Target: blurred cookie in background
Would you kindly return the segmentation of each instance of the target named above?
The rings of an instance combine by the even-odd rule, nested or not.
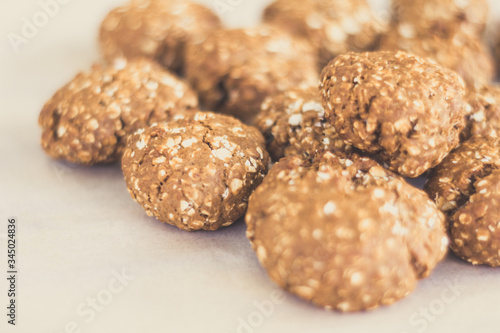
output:
[[[193,41],[187,45],[186,60],[187,67],[186,74],[187,78],[194,89],[198,92],[202,106],[207,109],[232,115],[251,123],[259,112],[262,101],[268,96],[294,87],[317,85],[319,76],[316,65],[316,55],[311,45],[304,40],[296,38],[278,29],[268,26],[260,26],[255,28],[219,30],[212,33],[204,40]]]
[[[381,39],[380,50],[400,50],[436,61],[439,64],[459,73],[469,86],[489,84],[495,78],[495,67],[494,60],[489,49],[483,41],[486,24],[489,16],[489,8],[487,0],[470,1],[466,0],[461,1],[449,0],[438,1],[430,0],[392,0],[393,17],[390,28]]]
[[[101,48],[104,58],[111,61],[117,57],[133,58],[138,57],[146,57],[157,60],[165,67],[180,74],[184,71],[184,50],[186,42],[194,38],[201,38],[213,29],[221,28],[222,24],[218,16],[205,6],[193,2],[176,0],[133,0],[127,4],[111,11],[102,23],[99,36]]]
[[[264,18],[265,22],[279,27],[295,35],[309,40],[316,49],[319,56],[319,67],[320,71],[332,58],[349,51],[359,52],[373,50],[376,46],[379,36],[384,31],[385,26],[380,19],[376,17],[366,0],[313,0],[309,1],[299,0],[277,0],[265,9]]]

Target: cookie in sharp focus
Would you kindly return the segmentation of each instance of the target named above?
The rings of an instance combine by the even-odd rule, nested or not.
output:
[[[128,136],[137,130],[155,123],[169,120],[173,115],[197,109],[198,105],[197,96],[186,83],[154,62],[146,59],[136,59],[128,62],[122,59],[110,67],[94,66],[90,71],[80,73],[57,92],[44,106],[39,117],[39,123],[42,128],[41,145],[47,153],[54,158],[65,160],[74,163],[88,165],[113,162],[120,158]]]
[[[340,137],[353,146],[372,156],[388,168],[404,176],[414,178],[440,163],[445,156],[459,144],[459,136],[465,125],[465,112],[464,103],[465,89],[463,81],[455,72],[445,69],[426,59],[400,52],[372,52],[370,53],[350,53],[334,58],[322,72],[320,86],[320,93],[327,118],[335,128]]]
[[[257,129],[245,125],[235,118],[223,115],[204,112],[199,112],[192,115],[179,116],[173,121],[156,125],[144,131],[139,131],[129,139],[122,161],[122,168],[130,195],[146,210],[148,215],[154,216],[159,220],[185,230],[215,230],[230,225],[243,216],[246,210],[249,195],[261,182],[267,172],[269,157],[265,149],[264,139]]]
[[[259,112],[262,101],[269,95],[295,87],[308,86],[317,84],[318,74],[316,67],[316,57],[313,49],[306,41],[295,38],[279,30],[266,26],[260,26],[256,28],[220,30],[212,33],[204,40],[198,42],[190,43],[187,48],[187,76],[188,80],[195,90],[199,93],[200,101],[204,108],[232,115],[251,123]]]
[[[322,307],[344,311],[359,311],[391,304],[411,293],[418,280],[428,276],[447,251],[448,243],[444,225],[444,216],[424,192],[406,183],[404,179],[385,169],[373,160],[352,155],[350,159],[341,158],[327,151],[313,162],[298,156],[288,157],[275,164],[261,186],[251,195],[246,219],[248,227],[247,235],[251,242],[259,260],[269,275],[279,286],[300,297]]]
[[[277,161],[283,157],[297,155],[310,158],[327,151],[333,151],[339,154],[349,154],[352,147],[344,142],[339,136],[335,129],[325,117],[325,111],[322,105],[317,85],[302,89],[292,89],[267,97],[261,107],[261,111],[256,119],[256,125],[266,138],[267,148],[274,161]]]
[[[476,137],[471,138],[454,151],[437,167],[431,172],[424,189],[447,216],[448,229],[450,236],[450,246],[454,253],[463,259],[475,264],[483,264],[493,266],[500,266],[500,199],[500,141],[496,138]]]
[[[172,0],[133,0],[128,3],[111,11],[102,22],[99,36],[101,49],[105,59],[112,61],[117,57],[133,58],[140,57],[145,57],[156,60],[169,69],[180,74],[184,73],[185,61],[185,45],[188,40],[202,38],[210,31],[222,27],[221,21],[216,14],[203,5],[188,1]]]

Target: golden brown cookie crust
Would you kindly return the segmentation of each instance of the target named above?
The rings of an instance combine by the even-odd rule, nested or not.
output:
[[[385,28],[381,21],[375,16],[366,0],[313,0],[309,1],[299,0],[277,0],[267,7],[264,13],[264,22],[274,25],[310,41],[314,48],[318,50],[320,71],[332,58],[349,51],[359,52],[373,50],[381,33]]]
[[[138,129],[149,126],[154,123],[169,120],[173,115],[196,109],[198,105],[197,96],[187,84],[155,63],[145,59],[137,59],[127,62],[123,60],[116,62],[114,67],[104,68],[96,65],[88,72],[78,74],[73,80],[58,91],[45,105],[40,114],[39,123],[42,128],[41,146],[52,157],[75,163],[88,165],[112,162],[120,158],[128,136]]]
[[[500,216],[499,204],[500,200],[500,143],[498,139],[478,137],[473,137],[450,154],[430,175],[424,189],[448,218],[448,229],[451,240],[451,250],[460,257],[474,264],[484,264],[492,266],[500,266],[500,227],[498,223]]]
[[[259,260],[276,283],[287,290],[322,307],[344,311],[355,311],[375,308],[381,305],[388,305],[408,295],[415,287],[417,280],[427,276],[446,253],[448,242],[444,226],[444,217],[425,193],[409,185],[400,177],[385,169],[372,160],[353,155],[352,159],[341,159],[330,153],[326,153],[313,162],[297,156],[284,158],[274,166],[262,184],[251,197],[246,220],[248,227],[247,235],[251,242]]]
[[[430,35],[434,35],[446,38],[450,38],[456,34],[465,34],[474,37],[478,37],[484,32],[489,16],[489,6],[487,0],[441,0],[437,1],[433,0],[392,0],[393,17],[396,23],[407,25],[407,29],[413,29],[424,32]]]
[[[481,87],[468,89],[466,110],[467,112],[467,125],[462,134],[462,138],[465,140],[473,136],[500,138],[500,86],[496,85],[482,86]]]
[[[417,177],[438,164],[459,142],[459,135],[465,125],[464,112],[464,98],[465,90],[463,82],[458,75],[427,60],[401,52],[374,52],[360,54],[350,53],[337,57],[321,73],[320,92],[326,115],[341,137],[348,143],[363,151],[372,155],[391,170],[407,177]]]
[[[348,154],[351,149],[338,135],[335,129],[325,117],[325,111],[322,105],[317,86],[301,89],[293,89],[268,97],[261,106],[261,111],[256,120],[256,125],[266,138],[267,148],[275,162],[283,157],[297,155],[307,158],[313,158],[318,154],[329,151]]]
[[[156,60],[167,68],[180,74],[184,72],[185,45],[187,40],[201,38],[212,30],[221,28],[222,24],[218,16],[205,6],[190,1],[168,0],[132,0],[127,4],[111,11],[101,24],[100,35],[100,46],[105,59],[111,61],[118,57],[132,58],[145,57]]]
[[[174,121],[156,125],[144,131],[140,131],[130,138],[122,160],[122,168],[130,195],[146,210],[148,215],[156,217],[161,221],[189,231],[200,230],[215,230],[230,225],[244,215],[247,207],[248,197],[261,182],[267,171],[269,160],[262,135],[254,128],[245,125],[233,117],[204,112],[199,112],[192,115],[178,116]]]
[[[495,65],[493,57],[489,49],[478,36],[469,36],[465,34],[457,34],[450,38],[441,38],[435,35],[410,30],[409,25],[401,24],[391,30],[381,38],[380,50],[396,51],[400,50],[409,53],[422,57],[432,59],[442,66],[457,72],[464,79],[468,86],[472,87],[477,84],[489,84],[493,79],[495,75]]]
[[[295,87],[316,85],[318,80],[314,52],[308,44],[301,40],[296,39],[276,29],[264,26],[246,29],[218,30],[201,42],[189,44],[187,48],[187,78],[195,90],[199,93],[201,103],[205,108],[232,115],[246,121],[251,122],[260,110],[261,103],[269,95]]]

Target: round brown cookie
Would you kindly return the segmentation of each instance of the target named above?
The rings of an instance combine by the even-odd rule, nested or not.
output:
[[[418,33],[407,28],[407,25],[400,25],[383,36],[381,41],[380,50],[396,51],[401,50],[422,57],[431,59],[435,61],[439,64],[456,72],[463,78],[468,85],[472,87],[476,84],[489,84],[493,79],[495,75],[495,65],[493,57],[488,47],[477,37],[472,37],[462,34],[457,34],[450,38],[443,38],[425,33]]]
[[[298,0],[277,0],[267,7],[264,13],[264,21],[277,26],[290,32],[295,35],[308,39],[318,51],[320,69],[336,56],[349,51],[367,51],[374,48],[380,34],[385,28],[380,20],[376,18],[366,0],[314,0],[310,1]]]
[[[309,88],[288,90],[269,97],[263,102],[260,113],[256,119],[256,125],[266,138],[267,149],[275,162],[285,156],[299,155],[309,159],[322,152],[329,151],[340,153],[349,153],[351,149],[338,135],[332,125],[325,118],[325,112],[318,93],[318,88],[314,86]]]
[[[337,57],[324,69],[321,76],[320,91],[326,115],[342,138],[348,143],[372,155],[390,169],[408,177],[417,177],[438,164],[459,142],[459,135],[465,125],[464,110],[464,84],[458,75],[427,60],[401,52],[375,52],[359,54],[351,53]]]
[[[122,60],[116,62],[114,67],[106,68],[95,66],[88,72],[78,74],[74,79],[58,91],[45,105],[40,114],[39,123],[42,128],[41,145],[50,156],[71,162],[88,165],[111,162],[120,158],[128,136],[140,128],[148,126],[154,123],[169,120],[173,115],[197,108],[198,104],[197,97],[188,85],[172,74],[164,70],[157,64],[145,59],[138,59],[128,62]]]
[[[470,88],[466,96],[468,101],[466,106],[467,114],[467,125],[462,134],[462,139],[464,140],[474,136],[490,137],[495,138],[500,138],[500,86],[482,86],[478,88]]]
[[[201,38],[210,31],[221,27],[221,22],[217,15],[205,6],[188,1],[170,0],[133,0],[127,4],[111,11],[102,23],[100,31],[100,45],[105,58],[111,60],[120,57],[132,58],[139,57],[147,57],[157,60],[166,67],[178,73],[183,73],[184,69],[185,45],[187,40]]]
[[[487,0],[401,0],[392,0],[393,18],[396,23],[405,25],[405,30],[418,30],[426,33],[430,35],[434,35],[446,38],[450,38],[457,33],[463,33],[473,37],[479,37],[484,31],[489,15],[489,6]]]
[[[257,129],[245,125],[232,117],[203,112],[199,112],[192,115],[180,116],[175,120],[168,123],[156,125],[144,131],[140,131],[129,139],[122,161],[122,168],[130,195],[146,210],[148,215],[156,217],[161,221],[189,231],[198,230],[214,230],[230,225],[243,216],[247,208],[248,197],[261,182],[267,171],[269,157],[264,146],[264,139]]]
[[[220,30],[210,35],[206,40],[188,45],[186,54],[187,64],[187,78],[200,96],[200,101],[205,108],[233,115],[247,121],[252,121],[260,110],[260,106],[265,97],[274,93],[303,85],[308,86],[317,84],[318,78],[315,62],[315,55],[309,44],[270,27],[261,26],[256,28],[247,29]]]
[[[248,227],[247,235],[251,242],[259,260],[273,280],[283,288],[322,307],[344,311],[357,311],[390,304],[408,295],[414,288],[418,279],[428,276],[433,269],[446,253],[448,242],[444,226],[444,216],[424,192],[409,185],[400,177],[385,169],[371,159],[352,156],[352,159],[341,159],[328,152],[311,162],[298,156],[284,158],[273,167],[263,183],[250,198],[246,220]]]
[[[474,264],[485,264],[493,266],[500,266],[500,226],[498,222],[500,218],[500,141],[492,138],[473,137],[454,151],[436,168],[431,173],[424,188],[431,198],[435,200],[438,206],[448,217],[448,227],[451,240],[451,249],[460,257]]]

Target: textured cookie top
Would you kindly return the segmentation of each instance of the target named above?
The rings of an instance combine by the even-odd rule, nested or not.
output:
[[[409,177],[417,177],[440,162],[459,142],[459,134],[465,125],[464,116],[464,84],[458,75],[450,70],[444,69],[428,60],[400,52],[375,52],[361,54],[351,53],[340,56],[330,62],[321,75],[320,92],[326,116],[344,140],[358,148],[375,156],[392,170]]]
[[[470,86],[474,86],[474,84],[489,84],[493,79],[495,75],[495,66],[493,57],[489,49],[478,36],[470,36],[463,34],[457,34],[449,38],[441,38],[426,31],[418,31],[409,29],[407,25],[401,24],[390,31],[381,38],[381,42],[380,49],[394,51],[401,50],[422,57],[432,59],[441,65],[458,73],[466,82]]]
[[[199,93],[201,102],[206,108],[231,114],[246,120],[251,120],[259,112],[262,101],[268,95],[294,87],[316,85],[318,78],[313,49],[306,43],[270,27],[261,26],[256,28],[246,29],[220,30],[212,34],[205,40],[190,44],[187,48],[187,76],[191,84]]]
[[[189,39],[201,37],[211,30],[221,27],[220,19],[209,9],[199,4],[187,1],[171,0],[133,0],[127,4],[111,11],[103,21],[100,32],[100,43],[105,59],[112,60],[117,57],[133,58],[138,57],[146,57],[156,59],[169,69],[181,73],[184,68],[184,50],[185,44]]]
[[[271,24],[276,25],[294,34],[308,39],[318,51],[320,56],[320,67],[325,66],[331,59],[340,54],[350,51],[366,51],[374,47],[380,34],[384,29],[381,21],[376,18],[366,0],[314,0],[310,1],[296,0],[277,0],[265,9],[264,16],[264,21]]]
[[[139,59],[128,62],[122,61],[116,62],[114,67],[106,68],[94,66],[91,71],[78,74],[73,80],[58,91],[44,106],[39,118],[39,123],[42,128],[42,146],[48,154],[55,158],[60,158],[71,162],[83,164],[94,164],[104,162],[112,162],[120,157],[128,136],[138,129],[145,127],[157,122],[169,120],[173,115],[197,108],[198,104],[197,97],[188,85],[172,74],[164,70],[158,65],[146,59]]]
[[[483,264],[495,267],[500,267],[500,171],[496,169],[489,175],[477,180],[474,185],[475,193],[471,195],[467,202],[455,213],[451,220],[450,224],[451,249],[459,256],[475,265]]]
[[[462,134],[462,138],[468,138],[472,136],[480,136],[485,137],[500,138],[500,86],[483,86],[477,89],[470,89],[468,92],[467,119],[467,124],[466,128]]]
[[[392,0],[392,6],[395,20],[405,30],[409,33],[416,30],[425,31],[429,34],[447,38],[458,33],[464,33],[477,38],[483,31],[489,18],[489,8],[487,0],[415,0]]]
[[[440,209],[449,215],[453,215],[476,191],[475,184],[483,178],[491,174],[493,170],[500,169],[500,141],[492,138],[473,137],[469,140],[461,144],[461,146],[448,155],[439,166],[432,171],[425,185],[424,189],[437,204]]]
[[[267,171],[269,156],[265,150],[263,137],[256,129],[245,125],[232,117],[204,112],[199,112],[192,115],[178,116],[174,121],[154,126],[144,131],[139,131],[129,139],[122,161],[122,168],[131,196],[144,207],[148,215],[155,216],[161,221],[174,225],[185,230],[215,230],[221,227],[230,225],[243,215],[246,210],[249,195],[259,185]]]
[[[350,147],[338,135],[333,127],[325,117],[325,112],[319,96],[318,88],[314,86],[309,88],[288,90],[269,97],[262,104],[261,111],[256,120],[256,124],[266,139],[268,150],[275,161],[285,156],[299,155],[308,158],[312,158],[316,155],[326,151],[334,151],[338,153],[349,153]]]
[[[460,257],[474,264],[486,264],[492,266],[500,266],[500,140],[489,138],[474,137],[464,143],[447,157],[431,174],[424,188],[435,201],[440,209],[448,215],[448,228],[451,240],[451,249]]]
[[[444,226],[444,217],[423,192],[409,185],[401,178],[367,158],[340,159],[329,152],[312,163],[299,157],[290,157],[283,159],[275,165],[262,184],[251,197],[246,218],[248,229],[247,235],[251,241],[259,259],[273,280],[283,287],[305,299],[324,307],[347,311],[370,309],[389,304],[409,294],[414,287],[417,279],[427,276],[444,255],[448,244]]]

